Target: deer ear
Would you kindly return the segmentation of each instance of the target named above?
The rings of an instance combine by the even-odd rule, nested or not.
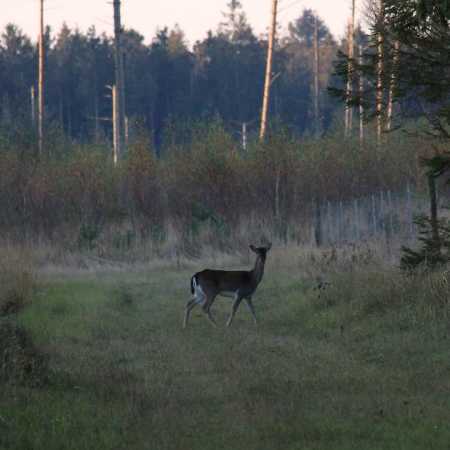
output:
[[[252,251],[256,253],[257,251],[255,247],[253,246],[255,245],[249,245],[249,247]]]

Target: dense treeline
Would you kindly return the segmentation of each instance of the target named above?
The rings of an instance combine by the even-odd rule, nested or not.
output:
[[[265,37],[256,37],[248,23],[239,2],[231,2],[224,21],[215,32],[208,32],[207,36],[189,49],[182,30],[178,27],[160,30],[148,46],[141,34],[129,28],[123,32],[126,99],[126,112],[132,127],[149,129],[158,150],[164,139],[164,130],[175,123],[178,129],[184,124],[220,118],[237,137],[243,122],[250,122],[249,131],[256,131],[260,111],[267,44]],[[57,33],[47,28],[45,40],[46,52],[46,94],[47,128],[63,130],[66,136],[84,142],[95,138],[100,141],[111,136],[111,110],[110,86],[113,82],[113,42],[111,37],[97,34],[93,27],[86,33],[63,26]],[[278,40],[275,58],[274,74],[279,75],[273,85],[272,106],[272,117],[300,133],[314,129],[312,108],[313,60],[313,12],[306,9],[302,16],[290,24],[288,34]],[[20,29],[11,24],[3,31],[0,41],[0,84],[1,122],[8,130],[13,123],[29,126],[31,115],[31,87],[37,84],[37,48]],[[326,91],[338,45],[324,23],[319,20],[321,106],[322,126],[328,128],[333,119],[336,102],[329,98]]]

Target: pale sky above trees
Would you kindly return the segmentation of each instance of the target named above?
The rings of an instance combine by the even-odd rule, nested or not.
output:
[[[226,10],[227,0],[122,0],[122,12],[124,25],[128,28],[133,28],[143,34],[148,42],[155,34],[157,29],[166,26],[171,28],[178,23],[190,44],[204,37],[209,29],[215,31],[223,18],[221,12]],[[105,32],[112,36],[112,6],[108,0],[45,0],[46,22],[54,31],[58,31],[64,21],[72,28],[79,27],[83,32],[91,25],[95,25],[98,32]],[[315,9],[336,37],[342,36],[349,13],[351,0],[280,0],[280,24],[284,33],[288,23],[300,16],[304,8]],[[38,12],[39,0],[15,0],[10,2],[3,2],[0,18],[0,30],[8,23],[15,23],[35,41],[38,30]],[[271,0],[240,0],[256,35],[264,33],[269,22]]]

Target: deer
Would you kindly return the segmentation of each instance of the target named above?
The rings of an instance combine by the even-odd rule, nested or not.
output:
[[[191,311],[197,305],[201,305],[203,311],[213,326],[217,326],[214,318],[211,312],[211,308],[217,296],[228,297],[233,298],[231,313],[226,323],[226,327],[230,327],[241,302],[244,300],[253,318],[255,325],[257,325],[257,321],[254,307],[252,301],[252,297],[263,277],[267,254],[271,248],[271,242],[268,245],[259,247],[252,245],[248,246],[257,256],[253,269],[248,271],[236,271],[216,270],[206,269],[200,272],[195,273],[191,278],[191,291],[193,298],[186,303],[183,328],[187,327]]]

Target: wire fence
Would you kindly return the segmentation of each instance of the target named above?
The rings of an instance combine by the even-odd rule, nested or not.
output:
[[[312,224],[314,240],[317,245],[337,245],[345,243],[358,242],[376,238],[384,238],[388,240],[395,237],[404,240],[409,240],[415,238],[417,234],[414,218],[419,214],[428,213],[428,202],[426,197],[415,192],[410,186],[406,186],[402,192],[380,191],[369,196],[359,197],[350,200],[331,202],[313,202],[312,206],[314,219]]]

